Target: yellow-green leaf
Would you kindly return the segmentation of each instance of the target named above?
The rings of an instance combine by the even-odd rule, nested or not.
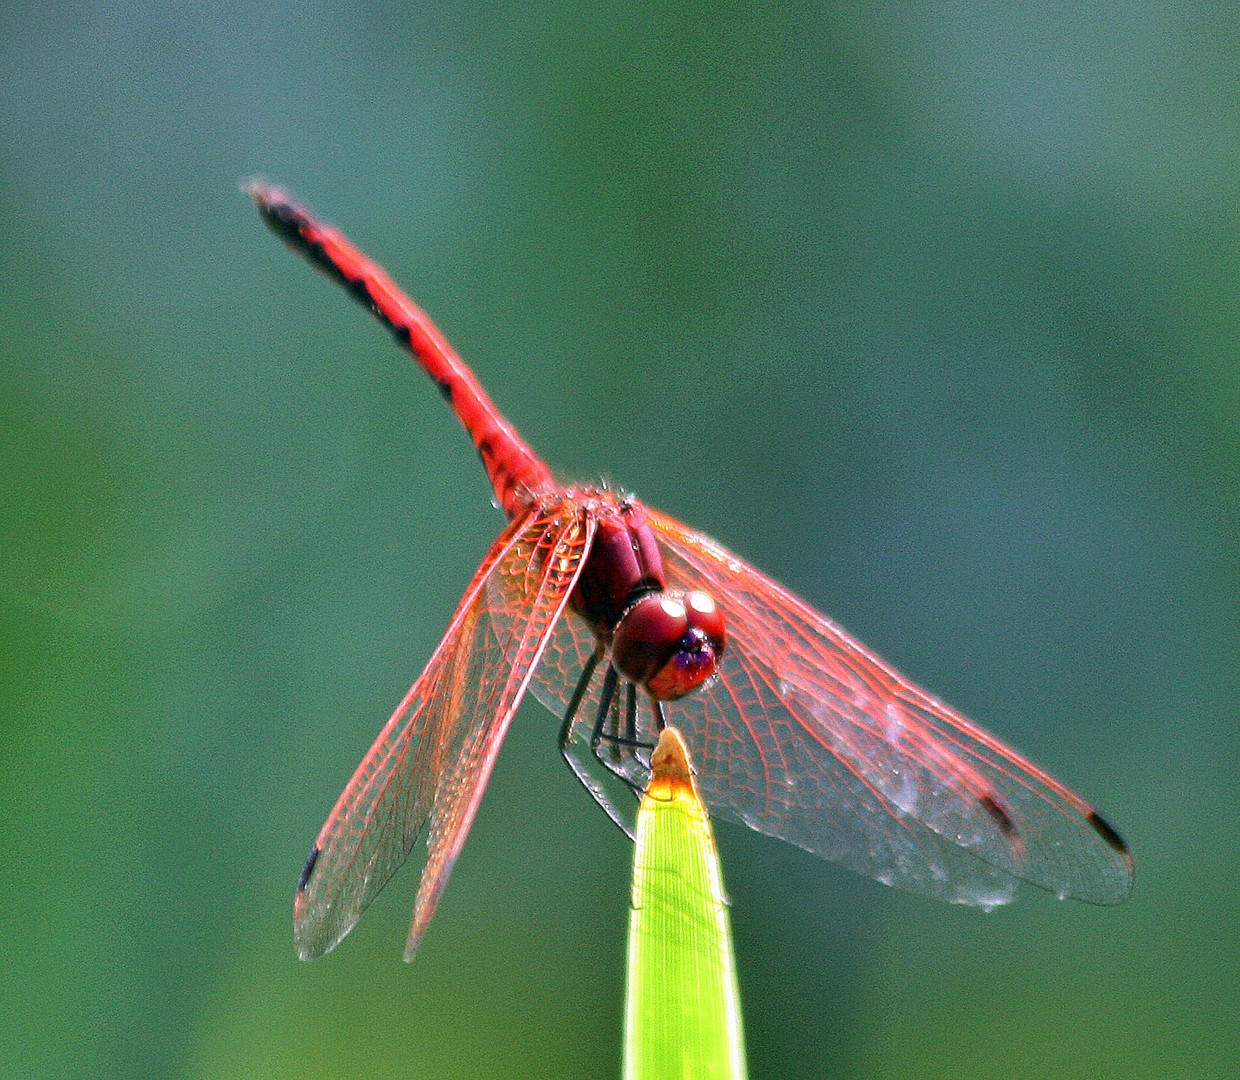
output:
[[[746,1074],[740,1008],[728,910],[708,815],[695,786],[685,744],[677,731],[666,728],[652,757],[652,775],[638,814],[629,930],[624,1059],[624,1080],[741,1080]]]

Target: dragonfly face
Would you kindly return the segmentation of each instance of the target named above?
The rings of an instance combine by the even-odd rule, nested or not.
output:
[[[665,590],[643,596],[625,613],[617,627],[612,642],[612,661],[622,675],[641,686],[656,700],[675,700],[693,691],[715,673],[725,645],[724,619],[712,596],[698,589],[686,593]]]

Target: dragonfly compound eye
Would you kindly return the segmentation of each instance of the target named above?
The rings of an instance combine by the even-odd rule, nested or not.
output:
[[[713,599],[706,593],[697,590],[686,593],[662,592],[645,595],[624,614],[615,631],[612,644],[612,655],[615,666],[625,677],[641,685],[657,700],[672,700],[686,695],[714,674],[725,647],[724,619]]]

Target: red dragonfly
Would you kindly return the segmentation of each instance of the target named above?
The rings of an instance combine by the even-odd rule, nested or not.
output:
[[[663,726],[673,724],[688,743],[703,798],[713,815],[779,838],[892,885],[956,902],[989,907],[1009,901],[1018,880],[1098,905],[1121,902],[1132,889],[1133,861],[1120,835],[1095,810],[1028,760],[914,685],[789,591],[700,533],[607,486],[563,486],[510,425],[426,314],[338,230],[321,223],[280,189],[255,182],[246,188],[271,230],[371,311],[432,378],[471,438],[508,523],[481,562],[433,655],[362,761],[315,841],[296,890],[294,939],[302,959],[318,957],[339,943],[406,858],[428,822],[428,850],[404,957],[416,950],[471,826],[507,729],[527,689],[562,719],[559,743],[566,760],[600,805],[627,832],[629,819],[604,783],[611,773],[639,792],[649,778],[649,754]]]

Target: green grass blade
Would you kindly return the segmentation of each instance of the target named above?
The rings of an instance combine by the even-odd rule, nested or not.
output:
[[[652,777],[638,814],[628,946],[624,1059],[624,1080],[743,1080],[746,1074],[739,998],[727,904],[708,816],[693,781],[686,749],[678,731],[665,729],[652,758]]]

